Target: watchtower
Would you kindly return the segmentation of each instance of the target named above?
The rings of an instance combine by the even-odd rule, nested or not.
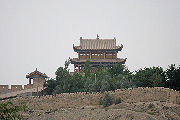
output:
[[[29,84],[26,86],[32,88],[39,87],[43,87],[44,82],[45,82],[48,77],[45,73],[42,73],[37,70],[37,67],[36,70],[33,72],[32,72],[27,75],[26,76],[27,79],[29,79]],[[33,79],[33,83],[32,85],[32,81]]]

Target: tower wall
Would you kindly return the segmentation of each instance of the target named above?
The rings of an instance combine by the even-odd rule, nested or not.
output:
[[[33,88],[33,84],[26,84],[28,85],[24,85],[24,89],[28,89]]]
[[[45,80],[45,79],[41,77],[39,78],[33,78],[33,87],[38,87],[36,86],[43,87]]]

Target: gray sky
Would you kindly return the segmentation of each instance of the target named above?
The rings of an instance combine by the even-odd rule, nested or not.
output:
[[[166,69],[171,63],[180,65],[180,0],[70,0],[0,0],[0,84],[26,84],[29,82],[25,77],[26,74],[35,70],[35,68],[51,77],[55,77],[55,72],[57,68],[64,65],[64,61],[69,57],[77,57],[77,53],[73,51],[72,44],[79,45],[79,37],[88,38],[96,38],[97,32],[101,38],[112,38],[116,37],[118,45],[123,44],[124,46],[123,50],[117,54],[119,58],[127,58],[126,64],[130,70],[136,70],[140,68],[154,66],[161,66]],[[74,69],[71,65],[71,71]]]

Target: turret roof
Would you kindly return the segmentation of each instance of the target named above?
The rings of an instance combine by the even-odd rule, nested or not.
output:
[[[44,78],[48,78],[48,76],[44,73],[39,72],[37,69],[37,67],[35,71],[30,73],[27,75],[26,74],[26,78],[34,78],[34,75],[38,75]]]

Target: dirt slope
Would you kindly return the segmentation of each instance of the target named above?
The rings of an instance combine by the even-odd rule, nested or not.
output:
[[[32,109],[28,108],[28,109],[23,115],[25,119],[32,120],[180,120],[180,105],[179,105],[155,101],[157,102],[149,102],[129,103],[122,103],[115,105],[114,104],[106,108],[102,108],[104,107],[98,105],[90,106],[84,106],[64,107],[57,107],[54,109],[45,110],[43,109]]]

